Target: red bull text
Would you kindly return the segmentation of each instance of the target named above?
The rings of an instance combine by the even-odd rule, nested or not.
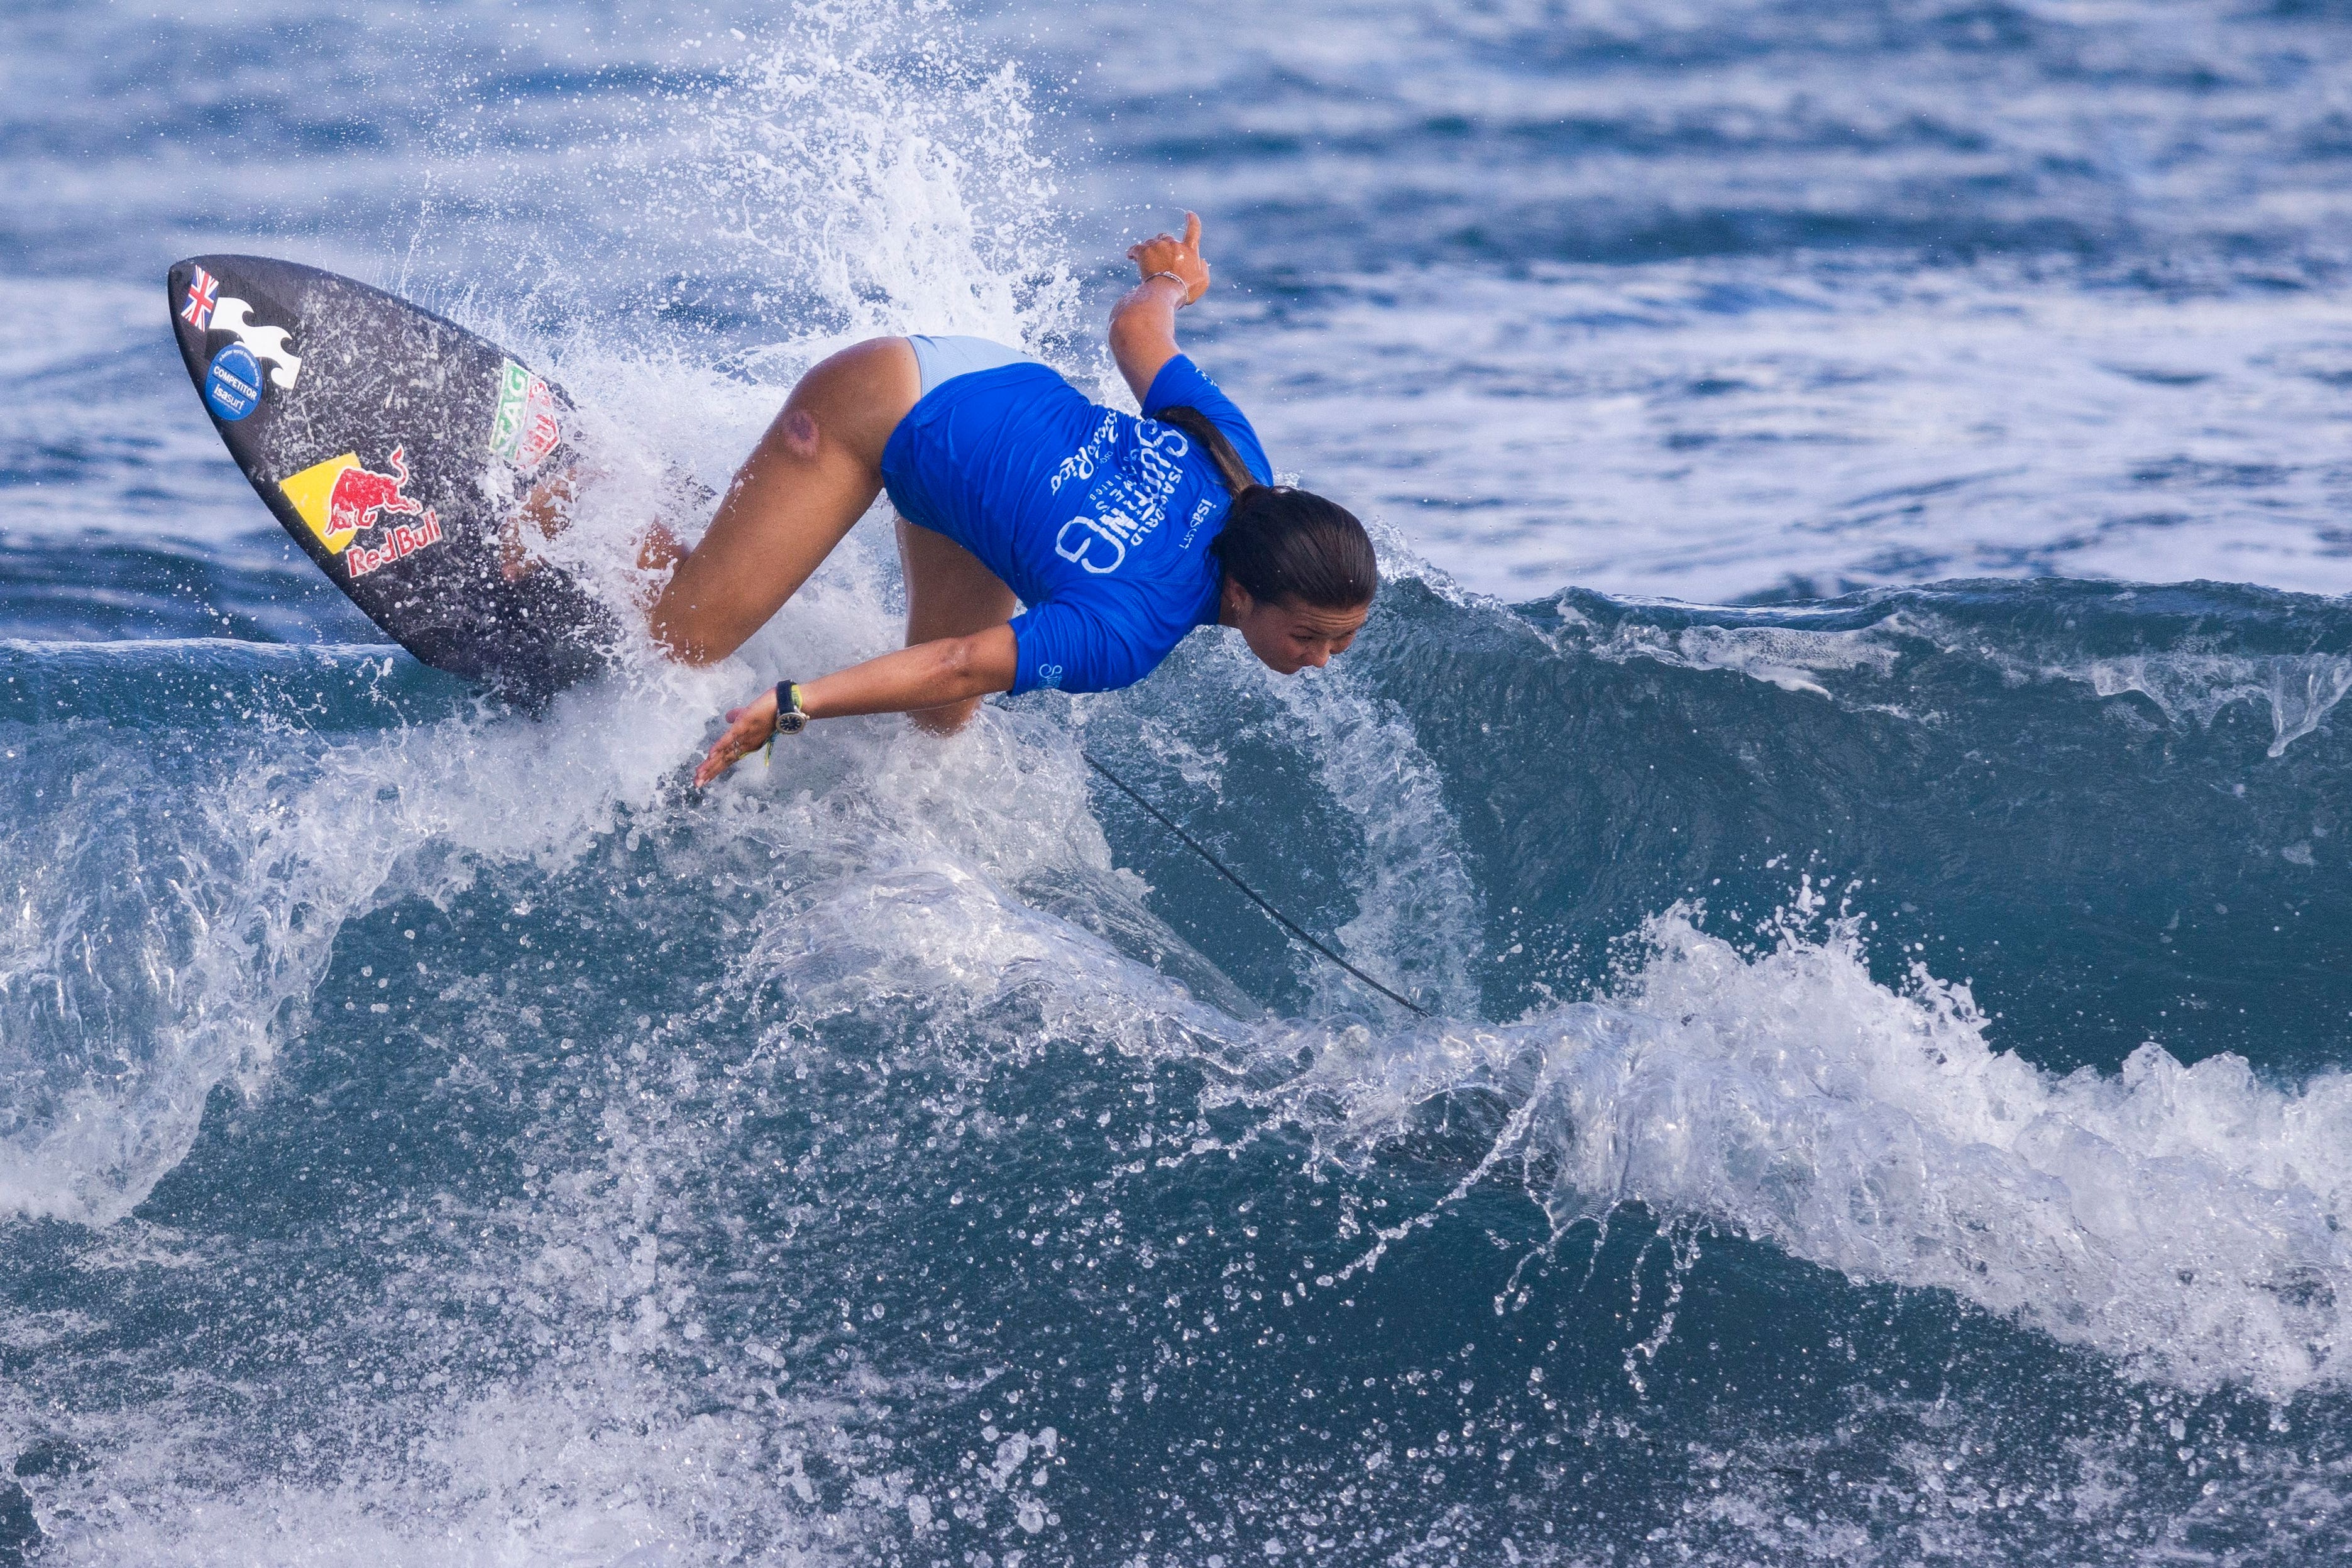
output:
[[[441,540],[443,535],[436,516],[428,510],[417,525],[402,524],[392,528],[383,547],[374,549],[355,543],[343,555],[351,578],[355,579]]]

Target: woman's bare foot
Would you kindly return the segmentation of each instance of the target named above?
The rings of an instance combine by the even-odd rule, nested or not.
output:
[[[573,470],[541,481],[506,518],[500,529],[501,573],[509,582],[522,582],[544,564],[535,545],[552,540],[569,526],[575,489]],[[650,523],[639,542],[635,566],[646,573],[667,573],[688,553],[686,548],[661,520]]]

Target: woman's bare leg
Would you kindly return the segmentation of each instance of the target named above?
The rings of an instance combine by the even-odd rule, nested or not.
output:
[[[1014,592],[962,546],[945,536],[900,518],[896,526],[908,599],[907,646],[944,638],[967,636],[1006,622],[1019,607]],[[979,706],[979,697],[908,715],[916,725],[938,734],[950,734],[967,723]]]
[[[703,538],[681,562],[648,612],[651,633],[673,656],[688,664],[710,664],[733,653],[795,592],[869,507],[881,487],[880,459],[889,435],[919,398],[919,374],[912,348],[901,338],[870,340],[834,355],[805,374],[735,478]]]

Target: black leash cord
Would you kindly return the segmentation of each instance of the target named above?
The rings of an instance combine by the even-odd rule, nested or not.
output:
[[[1286,930],[1350,975],[1416,1016],[1430,1017],[1429,1011],[1362,971],[1281,913],[1169,817],[1091,754],[1081,751],[1088,765],[1159,821]]]

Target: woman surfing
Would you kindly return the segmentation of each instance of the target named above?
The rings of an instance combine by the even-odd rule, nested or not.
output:
[[[901,711],[942,734],[961,727],[986,695],[1052,687],[1076,692],[1113,690],[1143,679],[1197,625],[1233,626],[1268,667],[1289,674],[1346,649],[1366,620],[1378,581],[1374,550],[1358,518],[1327,498],[1272,483],[1272,468],[1247,418],[1177,347],[1174,319],[1210,287],[1196,214],[1187,214],[1183,237],[1160,235],[1129,249],[1141,280],[1113,308],[1108,343],[1143,418],[1093,404],[1049,367],[985,339],[923,336],[871,340],[835,354],[804,375],[730,486],[702,540],[687,553],[656,532],[645,564],[676,568],[648,611],[653,636],[677,659],[700,666],[728,657],[789,600],[886,488],[895,507],[908,601],[907,647],[806,682],[787,681],[735,710],[694,775],[705,786],[749,753],[819,718]]]

